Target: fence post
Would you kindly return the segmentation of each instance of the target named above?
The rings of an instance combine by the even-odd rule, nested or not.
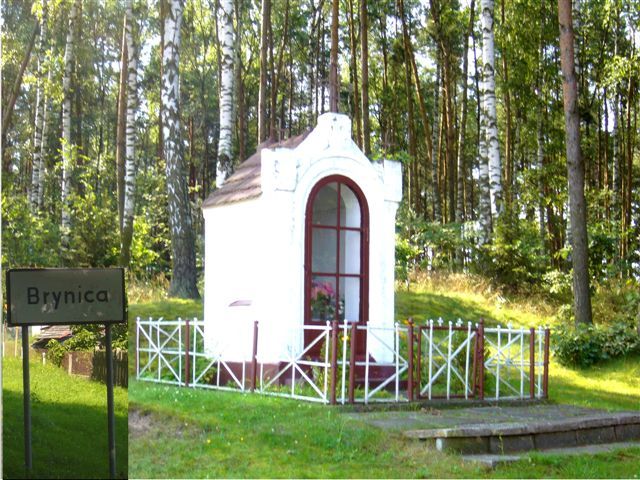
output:
[[[530,383],[529,387],[530,391],[530,398],[533,399],[535,398],[535,328],[531,327],[530,330],[530,339],[529,343],[530,353],[530,372],[529,370]]]
[[[139,379],[139,332],[140,324],[139,326],[140,318],[141,317],[136,317],[135,324],[136,322],[135,335],[136,342],[135,355],[135,363],[136,375],[136,379]]]
[[[190,360],[190,325],[189,318],[185,318],[185,364],[184,368],[185,380],[185,387],[189,387]]]
[[[331,364],[331,383],[330,402],[332,405],[336,404],[337,375],[337,352],[338,330],[338,321],[333,319],[331,326],[331,356],[330,360]]]
[[[414,383],[413,385],[414,367],[413,357],[414,355],[414,330],[413,319],[410,317],[408,320],[408,382],[407,386],[408,398],[409,402],[414,400]]]
[[[548,399],[548,385],[549,367],[550,345],[550,329],[546,328],[544,331],[545,338],[544,339],[544,348],[543,381],[543,395],[544,399]]]
[[[355,399],[355,382],[356,352],[356,345],[357,323],[355,322],[351,324],[350,352],[349,371],[349,380],[348,397],[349,403],[354,403]]]
[[[252,392],[255,391],[257,379],[257,359],[258,337],[258,321],[256,320],[254,321],[253,330],[252,355],[251,360],[251,370],[250,389]]]
[[[478,381],[479,391],[479,398],[482,402],[484,399],[484,379],[485,373],[484,350],[484,319],[480,317],[480,322],[478,328],[478,359],[480,367],[478,371],[479,375]]]

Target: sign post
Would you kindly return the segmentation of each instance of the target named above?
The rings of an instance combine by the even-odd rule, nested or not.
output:
[[[31,429],[31,410],[30,387],[29,353],[29,333],[28,326],[22,326],[23,370],[23,398],[24,420],[24,442],[25,466],[27,470],[32,470]]]
[[[7,322],[9,326],[22,327],[24,428],[24,440],[25,466],[28,471],[32,469],[31,417],[29,355],[29,326],[34,325],[77,324],[100,323],[105,325],[105,341],[107,368],[107,399],[109,466],[111,479],[116,476],[115,424],[113,382],[112,323],[127,323],[127,310],[124,287],[124,268],[102,268],[100,269],[12,269],[8,271],[6,280],[8,305],[7,314]]]

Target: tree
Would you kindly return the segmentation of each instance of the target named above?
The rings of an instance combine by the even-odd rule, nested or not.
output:
[[[43,131],[46,132],[46,119],[47,101],[44,91],[46,86],[42,80],[43,74],[43,65],[45,61],[46,50],[47,24],[47,12],[45,4],[40,15],[40,35],[38,41],[37,66],[36,79],[36,97],[34,121],[34,133],[32,163],[32,176],[30,192],[30,202],[32,212],[38,212],[39,208],[39,200],[41,197],[41,192],[44,188],[43,180],[45,176],[41,175],[41,170],[44,169],[43,154]]]
[[[193,233],[190,205],[186,180],[182,135],[179,111],[180,99],[180,78],[179,59],[183,5],[182,0],[169,0],[165,11],[162,89],[164,150],[166,165],[166,176],[172,259],[172,275],[168,295],[183,298],[199,298],[196,282],[195,245]]]
[[[332,112],[339,112],[339,88],[338,65],[338,41],[339,19],[339,0],[332,0],[331,33],[330,71],[329,72],[329,110]]]
[[[492,216],[500,216],[503,207],[500,152],[499,148],[495,88],[495,61],[494,38],[494,0],[481,0],[483,44],[482,43],[483,61],[482,69],[483,77],[482,111],[484,122],[484,134],[486,138],[486,150],[489,172],[489,181],[491,200],[491,208]]]
[[[70,10],[64,58],[63,91],[62,136],[62,175],[61,198],[61,218],[62,244],[65,248],[69,246],[69,234],[71,226],[69,198],[71,193],[71,172],[74,165],[75,149],[73,145],[71,134],[71,103],[73,95],[71,84],[71,78],[74,59],[76,24],[78,14],[82,7],[81,0],[74,0]]]
[[[258,119],[258,143],[264,142],[267,138],[267,77],[268,73],[267,64],[269,45],[269,27],[271,23],[271,0],[262,0],[262,13],[261,24],[260,47],[260,69]],[[272,110],[271,114],[273,117],[274,113]]]
[[[369,109],[369,65],[368,23],[367,0],[360,0],[361,52],[361,67],[362,85],[361,92],[362,98],[361,102],[362,112],[362,142],[365,155],[370,155],[371,151],[371,133]]]
[[[138,53],[135,38],[135,22],[133,17],[132,0],[127,0],[126,9],[126,49],[128,57],[127,68],[126,125],[125,169],[124,182],[124,194],[121,237],[120,256],[120,266],[128,266],[130,262],[134,215],[135,199],[135,184],[136,162],[135,152],[136,132],[136,115],[138,103],[137,80],[137,57]]]
[[[575,320],[576,324],[592,324],[592,315],[589,282],[588,253],[586,217],[586,203],[584,191],[584,167],[581,150],[580,139],[580,120],[578,108],[578,98],[574,59],[574,36],[572,22],[572,9],[571,0],[558,0],[558,14],[560,30],[560,54],[562,74],[563,99],[565,118],[565,137],[569,192],[570,219],[571,223],[574,309]]]
[[[235,54],[234,49],[234,7],[233,0],[220,0],[219,17],[220,67],[220,127],[217,168],[216,173],[216,185],[221,186],[226,178],[233,171],[232,152],[233,118],[234,65]]]

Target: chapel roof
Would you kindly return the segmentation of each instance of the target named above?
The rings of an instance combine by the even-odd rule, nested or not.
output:
[[[213,191],[203,203],[202,208],[216,206],[238,202],[260,196],[262,192],[261,173],[261,153],[262,149],[267,148],[273,149],[278,148],[285,148],[292,149],[298,146],[307,137],[311,130],[309,130],[300,135],[283,140],[279,142],[271,142],[268,140],[259,145],[256,152],[238,166],[233,174],[227,178],[221,187]]]

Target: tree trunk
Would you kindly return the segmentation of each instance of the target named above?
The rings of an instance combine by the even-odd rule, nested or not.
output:
[[[236,80],[238,110],[237,114],[238,118],[238,161],[241,162],[247,158],[246,152],[247,132],[247,124],[245,98],[244,71],[241,48],[242,44],[241,31],[239,31],[236,39],[238,51],[236,70]],[[237,0],[235,2],[235,9],[237,18],[240,18],[240,6]],[[208,141],[204,143],[208,146]]]
[[[163,53],[162,104],[163,102],[164,151],[166,159],[166,177],[168,200],[168,206],[172,253],[172,275],[168,295],[183,298],[199,298],[196,282],[195,246],[187,184],[179,110],[180,95],[179,84],[179,65],[180,33],[183,6],[181,0],[170,0],[166,10]]]
[[[589,285],[588,252],[586,220],[586,204],[584,190],[584,166],[581,153],[579,116],[577,100],[577,89],[574,60],[574,38],[572,24],[571,0],[558,0],[558,10],[560,30],[560,45],[561,65],[563,80],[563,97],[565,117],[565,134],[569,189],[570,221],[571,225],[574,303],[574,311],[576,324],[587,323],[592,324],[592,315]]]
[[[219,12],[220,55],[221,59],[220,106],[220,130],[216,179],[216,184],[219,188],[233,171],[232,149],[233,116],[234,64],[234,28],[233,24],[234,12],[233,0],[221,0]]]
[[[9,172],[9,162],[10,156],[6,154],[6,143],[7,131],[9,130],[16,101],[21,88],[23,75],[29,62],[36,38],[40,30],[40,26],[37,22],[34,28],[24,57],[10,93],[8,102],[3,108],[2,122],[1,149],[3,153],[3,172]]]
[[[339,0],[332,0],[332,12],[331,35],[330,69],[329,78],[329,95],[330,111],[338,113],[339,95],[338,61],[338,38],[339,16]]]
[[[49,112],[52,107],[51,95],[45,90],[45,97],[43,101],[42,116],[41,126],[42,124],[40,151],[40,161],[39,176],[37,180],[38,185],[37,194],[37,210],[41,212],[44,202],[45,179],[46,169],[45,155],[47,151],[47,144],[48,122]],[[51,85],[52,68],[49,68],[47,76],[47,85]]]
[[[124,192],[123,220],[120,250],[120,265],[124,267],[129,266],[133,233],[136,164],[135,155],[136,127],[135,123],[138,100],[137,93],[137,57],[138,53],[135,38],[136,34],[132,6],[132,0],[127,0],[126,9],[126,40],[128,57],[127,68],[127,87],[126,138]]]
[[[420,85],[420,80],[414,53],[411,45],[409,33],[404,10],[404,0],[397,0],[398,10],[402,25],[403,42],[407,61],[409,61],[413,75],[414,85],[418,101],[420,116],[423,125],[427,154],[427,163],[425,167],[427,172],[435,168],[433,153],[432,128],[427,116],[425,102]],[[436,204],[439,202],[439,191],[436,179],[430,189]]]
[[[269,124],[269,139],[274,142],[281,138],[281,134],[278,130],[276,113],[277,109],[277,100],[281,78],[283,74],[284,54],[287,38],[288,40],[290,4],[290,0],[286,0],[283,30],[283,34],[278,53],[277,63],[275,67],[275,71],[272,71],[271,90],[271,100]],[[282,114],[280,117],[282,123],[284,120]],[[270,28],[270,36],[272,36],[272,32]],[[273,38],[271,38],[271,42],[273,42]]]
[[[484,86],[483,97],[483,107],[485,119],[485,130],[488,161],[492,216],[498,217],[501,213],[503,208],[503,200],[501,174],[502,172],[498,139],[495,88],[495,61],[494,38],[494,0],[481,0],[482,11],[483,53],[483,82]]]
[[[46,28],[47,24],[46,5],[44,5],[44,10],[40,22],[40,33],[38,41],[37,66],[36,79],[36,99],[34,121],[34,136],[32,158],[32,174],[29,199],[32,212],[37,213],[40,184],[40,171],[43,167],[42,156],[42,135],[44,115],[46,108],[46,99],[44,95],[44,88],[42,79],[43,71],[43,64],[45,57],[45,39],[47,32]]]
[[[127,47],[127,16],[125,14],[123,24],[121,50],[119,89],[117,105],[116,153],[116,183],[119,219],[119,232],[121,237],[122,235],[124,212],[124,206],[125,188],[124,184],[125,170],[125,153],[126,143],[125,139],[126,129],[127,77],[128,56]]]
[[[271,20],[271,0],[262,0],[261,13],[262,13],[261,24],[260,59],[260,63],[258,103],[258,145],[267,139],[267,85],[267,77],[268,73],[267,63],[267,59],[269,43],[269,27]]]
[[[69,235],[71,224],[69,209],[69,197],[71,192],[70,177],[71,171],[73,167],[73,158],[75,155],[75,150],[72,143],[71,134],[71,102],[73,93],[71,87],[71,78],[75,45],[75,26],[77,19],[78,12],[81,11],[81,0],[75,0],[71,8],[69,16],[69,25],[67,33],[64,60],[63,87],[62,140],[62,176],[61,199],[61,240],[63,248],[68,247]]]
[[[466,127],[468,111],[468,61],[469,37],[473,35],[474,16],[475,0],[471,0],[469,10],[470,8],[468,29],[465,35],[463,54],[462,93],[462,100],[458,142],[457,159],[457,187],[456,210],[456,216],[455,221],[460,222],[465,221],[465,179],[467,176],[467,163],[465,160],[464,149],[466,133]]]
[[[355,128],[355,140],[357,145],[362,149],[362,120],[360,107],[359,88],[357,65],[357,48],[355,20],[353,5],[353,0],[348,0],[349,12],[349,32],[351,56],[350,59],[350,75],[353,88],[353,108],[352,110],[354,118]]]
[[[361,87],[362,127],[362,143],[365,155],[369,156],[371,152],[371,141],[369,109],[369,77],[368,60],[369,56],[368,39],[368,23],[367,0],[360,0],[360,12],[361,56],[361,76],[362,83]]]

